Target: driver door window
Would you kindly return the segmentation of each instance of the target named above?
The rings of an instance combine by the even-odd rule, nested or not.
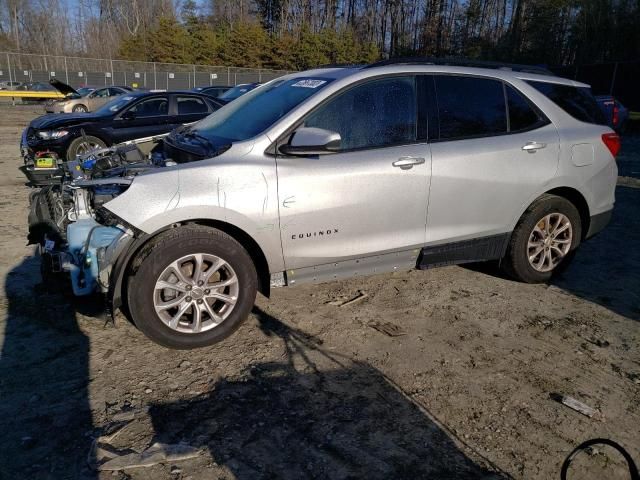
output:
[[[341,137],[341,151],[377,148],[415,143],[417,127],[417,111],[415,77],[392,77],[368,82],[350,89],[334,98],[307,117],[304,123],[304,127],[315,127],[339,133]]]
[[[104,88],[96,91],[92,94],[92,97],[99,98],[104,98],[109,97],[109,90],[108,88]]]
[[[165,96],[158,98],[152,98],[144,100],[131,107],[129,111],[135,113],[135,118],[138,119],[168,115],[168,100]]]

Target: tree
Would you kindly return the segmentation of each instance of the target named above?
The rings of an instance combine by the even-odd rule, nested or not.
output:
[[[555,64],[637,59],[640,48],[640,4],[638,0],[172,0],[77,0],[77,9],[68,9],[70,0],[0,0],[0,37],[7,48],[36,53],[76,54],[107,58],[118,55],[125,59],[224,63],[231,66],[306,68],[326,63],[348,63],[374,60],[382,56],[423,55],[458,56],[508,61]]]
[[[223,33],[220,51],[220,60],[227,65],[232,65],[240,67],[261,67],[271,59],[272,44],[271,39],[261,25],[255,22],[249,23],[241,23]]]

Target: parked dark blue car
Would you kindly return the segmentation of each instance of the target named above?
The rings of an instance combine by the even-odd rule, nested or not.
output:
[[[622,132],[629,117],[629,110],[625,107],[616,99],[610,95],[600,95],[595,97],[598,104],[604,114],[609,126],[618,132]]]
[[[183,124],[197,121],[221,107],[222,103],[209,96],[192,92],[163,92],[159,93],[133,92],[118,97],[91,113],[63,114],[55,114],[45,115],[34,119],[23,133],[21,145],[21,150],[25,164],[33,163],[35,158],[44,154],[51,155],[63,161],[73,160],[78,155],[93,149],[113,145],[124,141],[167,133]]]

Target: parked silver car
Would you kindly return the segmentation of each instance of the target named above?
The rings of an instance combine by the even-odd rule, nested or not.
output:
[[[605,123],[587,85],[519,68],[482,68],[414,62],[386,62],[365,67],[320,69],[288,75],[262,85],[188,128],[176,131],[164,140],[166,167],[157,164],[137,176],[131,169],[111,182],[120,189],[98,205],[90,189],[103,189],[109,180],[102,169],[99,179],[76,181],[70,191],[75,195],[61,264],[71,273],[75,293],[82,294],[97,290],[106,293],[114,310],[126,304],[135,324],[152,340],[172,348],[196,348],[218,342],[236,330],[252,309],[257,290],[268,296],[270,287],[295,285],[405,269],[495,260],[514,278],[526,282],[544,282],[568,262],[579,244],[605,227],[613,211],[619,138]],[[55,254],[57,248],[51,240],[46,253]]]
[[[131,93],[131,87],[113,86],[95,89],[87,89],[85,88],[76,90],[64,83],[53,79],[50,83],[58,90],[65,95],[65,98],[48,102],[44,107],[46,113],[82,113],[95,111],[101,106],[120,95]]]

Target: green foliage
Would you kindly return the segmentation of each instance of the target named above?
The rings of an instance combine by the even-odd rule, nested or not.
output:
[[[152,56],[150,60],[155,62],[170,63],[189,63],[191,59],[190,40],[187,30],[174,18],[161,18],[158,26],[151,38],[151,48]]]
[[[165,63],[191,63],[193,55],[191,49],[191,39],[186,28],[174,18],[162,17],[159,21],[158,26],[154,29],[125,38],[121,43],[119,50],[120,57],[124,59],[133,60],[151,61]]]
[[[367,63],[377,60],[380,55],[375,43],[359,43],[353,30],[347,27],[337,30],[325,29],[315,33],[304,25],[297,37],[287,33],[277,36],[269,34],[259,22],[239,22],[232,28],[218,26],[214,27],[204,19],[196,15],[194,5],[185,1],[180,15],[182,22],[172,18],[161,17],[156,28],[123,39],[119,48],[119,55],[122,59],[174,63],[217,64],[240,67],[287,69],[301,70],[332,63]]]
[[[257,23],[240,23],[232,30],[225,32],[221,43],[219,59],[225,65],[241,67],[263,67],[271,60],[272,41],[262,26]]]

